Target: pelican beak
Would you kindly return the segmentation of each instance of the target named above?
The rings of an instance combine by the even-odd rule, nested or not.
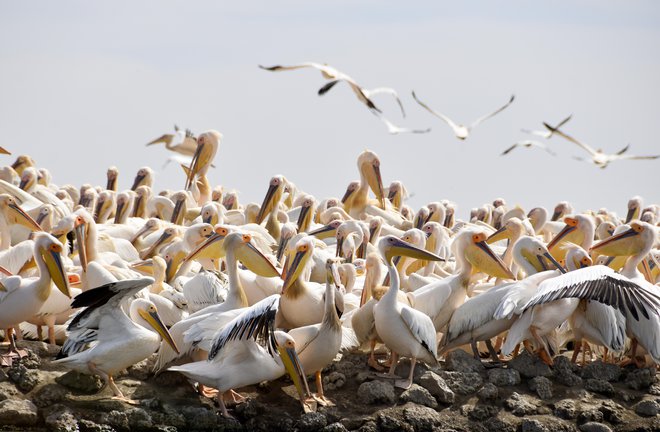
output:
[[[336,257],[340,257],[342,254],[344,238],[343,234],[342,236],[337,236],[336,251]]]
[[[240,247],[236,249],[236,257],[251,271],[260,276],[267,277],[281,277],[281,274],[277,270],[271,261],[266,258],[263,254],[250,240],[250,236],[247,235],[243,237],[248,240],[243,242],[244,247]]]
[[[185,199],[179,199],[176,203],[171,216],[171,223],[173,223],[177,225],[181,225],[183,221],[183,218],[184,214],[182,211],[183,206],[185,201]]]
[[[165,260],[166,262],[166,282],[171,282],[176,275],[183,262],[183,253],[181,252],[176,255]]]
[[[557,210],[555,210],[552,216],[551,221],[557,221],[559,218],[561,214],[561,211]]]
[[[538,255],[539,260],[544,268],[544,270],[546,269],[542,257],[544,257],[550,261],[561,273],[566,273],[566,272],[565,268],[548,252],[546,252],[541,255]]]
[[[568,218],[568,216],[565,220],[566,224],[562,230],[555,236],[547,246],[549,250],[553,249],[558,243],[577,228],[577,220],[573,218]]]
[[[135,176],[134,182],[131,188],[132,191],[135,191],[141,184],[146,175],[147,174],[139,174]]]
[[[157,311],[154,306],[153,311],[147,311],[143,309],[139,309],[138,311],[141,317],[150,324],[153,328],[171,347],[179,355],[179,350],[175,342],[172,337],[167,328],[163,323]]]
[[[386,202],[380,169],[380,163],[374,163],[373,166],[374,177],[369,176],[368,178],[370,187],[376,196],[379,202],[382,209],[386,209]]]
[[[633,255],[639,251],[639,242],[637,241],[640,231],[631,228],[627,230],[602,241],[591,247],[590,251],[597,251],[599,255],[616,256],[624,256]]]
[[[98,198],[96,206],[94,210],[94,219],[97,224],[99,222],[99,218],[105,201]]]
[[[207,143],[203,136],[197,139],[197,148],[192,159],[188,176],[186,183],[186,190],[189,190],[192,185],[194,178],[203,170],[211,164],[211,160],[214,156],[213,149],[214,148],[211,144]]]
[[[474,244],[477,248],[472,248],[468,247],[465,252],[465,256],[469,262],[479,270],[492,276],[505,279],[511,279],[515,280],[515,277],[502,261],[492,250],[485,241],[486,237],[485,234],[479,234],[474,237]]]
[[[88,264],[88,260],[86,246],[86,231],[85,227],[86,223],[81,220],[77,220],[74,226],[77,242],[80,262],[82,269],[86,272]]]
[[[140,238],[147,233],[152,231],[152,228],[146,224],[141,228],[140,228],[130,240],[133,245],[139,238]]]
[[[417,247],[400,239],[396,239],[387,246],[386,258],[387,262],[391,262],[394,257],[404,256],[422,260],[435,261],[444,261],[446,260],[423,249]]]
[[[115,221],[117,221],[121,219],[122,218],[122,214],[125,208],[126,208],[124,203],[123,201],[119,203],[118,202],[117,207],[115,213]]]
[[[278,353],[287,372],[291,378],[298,392],[300,400],[303,405],[304,410],[308,411],[306,404],[309,397],[308,383],[298,356],[294,347],[285,347],[277,346]]]
[[[625,223],[627,224],[634,218],[637,208],[629,208],[627,212],[627,217],[626,215]],[[21,188],[22,190],[22,187]]]
[[[311,207],[312,206],[303,206],[301,209],[298,220],[297,221],[297,225],[299,232],[302,232],[300,227],[305,227],[306,225],[306,219],[310,211]]]
[[[19,188],[22,190],[25,190],[25,188],[29,180],[29,176],[25,175],[24,176],[23,175],[19,184]]]
[[[259,211],[256,221],[257,224],[261,224],[267,214],[271,212],[274,205],[274,200],[275,194],[278,189],[281,185],[279,184],[270,184]]]
[[[19,206],[15,203],[12,202],[11,204],[8,204],[8,208],[11,210],[10,215],[12,215],[13,222],[28,228],[32,231],[42,231],[42,229],[38,223],[31,217]]]
[[[649,283],[653,284],[654,280],[652,274],[651,268],[649,264],[648,260],[645,259],[641,261],[642,272],[645,278]]]
[[[167,230],[164,230],[160,237],[154,242],[150,248],[140,254],[142,259],[146,259],[150,257],[157,251],[159,247],[165,244],[173,236],[171,231]]]
[[[331,236],[332,234],[330,233],[336,232],[336,227],[335,227],[331,224],[327,224],[327,225],[312,231],[308,233],[308,235],[314,236],[320,239],[323,239]]]
[[[133,217],[137,217],[140,211],[140,207],[142,202],[142,195],[137,195],[135,198],[133,212]]]
[[[153,275],[153,262],[150,258],[149,260],[144,260],[135,262],[131,264],[130,263],[130,268],[141,273],[149,275]]]
[[[491,244],[500,240],[510,238],[507,236],[508,232],[506,226],[503,226],[496,231],[492,234],[486,239],[486,243]]]
[[[116,190],[116,176],[108,176],[107,180],[107,184],[106,189],[109,190]]]
[[[287,244],[290,239],[288,238],[281,237],[278,246],[276,257],[278,263],[280,263],[282,259],[283,254]]]
[[[282,293],[285,293],[288,288],[296,281],[302,272],[304,268],[307,261],[306,257],[308,248],[304,248],[306,249],[296,251],[293,259],[290,265],[287,265],[286,269],[286,273],[284,272],[282,273],[282,277],[284,281],[282,289]]]
[[[62,247],[57,244],[51,244],[47,250],[43,250],[41,254],[53,282],[63,294],[70,298],[71,298],[71,294],[70,294],[67,275],[63,268],[61,257]]]
[[[45,219],[48,213],[44,212],[40,212],[36,220],[37,225],[40,225]]]
[[[341,200],[341,203],[344,204],[348,199],[355,191],[355,189],[353,189],[349,186],[346,190]]]
[[[184,263],[185,263],[198,258],[206,258],[217,259],[225,256],[224,244],[224,240],[229,231],[225,228],[217,228],[214,233],[187,255],[184,259]]]

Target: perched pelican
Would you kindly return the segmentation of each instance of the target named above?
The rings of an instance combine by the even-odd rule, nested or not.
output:
[[[63,250],[62,244],[50,234],[44,233],[36,233],[34,241],[34,257],[39,273],[39,277],[29,278],[23,278],[19,276],[13,276],[3,279],[0,288],[0,328],[7,329],[17,326],[22,322],[37,314],[48,298],[51,293],[51,280],[65,296],[70,297],[68,279],[63,268],[61,254]],[[11,334],[11,330],[7,330],[10,340],[9,354],[2,356],[2,364],[11,363],[11,358],[19,354]]]
[[[108,168],[106,176],[107,180],[107,182],[106,189],[115,192],[117,192],[118,188],[117,186],[118,182],[118,178],[119,172],[118,168],[114,166],[112,166]]]
[[[629,144],[614,154],[605,154],[602,149],[595,150],[587,144],[579,141],[571,136],[563,132],[557,128],[555,128],[544,122],[544,126],[550,131],[576,144],[588,153],[590,158],[590,162],[602,169],[606,168],[611,162],[618,160],[647,160],[660,158],[660,155],[642,156],[636,156],[625,154],[628,150],[630,146]],[[578,157],[574,158],[580,160],[585,160],[584,158]]]
[[[222,137],[220,132],[213,130],[209,130],[199,135],[197,139],[197,148],[193,156],[188,172],[185,189],[190,191],[195,178],[204,183],[207,184],[206,174],[211,165],[216,154]]]
[[[550,150],[548,146],[538,141],[534,140],[522,140],[515,143],[511,146],[504,150],[501,154],[501,156],[505,155],[509,153],[517,147],[533,148],[534,147],[542,149],[554,156],[557,154],[551,150]]]
[[[141,186],[148,186],[149,188],[153,187],[154,175],[154,171],[149,167],[141,167],[138,171],[134,180],[131,190],[137,192],[137,189]]]
[[[134,299],[130,305],[130,318],[122,311],[121,304],[142,289],[154,282],[151,277],[113,282],[87,291],[77,296],[72,303],[72,308],[87,307],[68,324],[69,340],[54,363],[61,363],[70,368],[99,375],[103,378],[113,391],[115,398],[130,403],[135,403],[124,396],[113,380],[113,375],[146,358],[158,349],[161,337],[170,344],[175,351],[177,348],[166,327],[163,323],[154,304],[144,299]],[[80,352],[81,346],[92,341],[97,342],[90,348]]]
[[[479,118],[467,126],[455,123],[446,116],[441,113],[435,111],[419,100],[413,90],[412,95],[415,100],[419,104],[432,114],[441,119],[451,127],[456,137],[461,140],[465,140],[468,136],[471,130],[487,119],[497,114],[509,106],[514,101],[515,97],[513,94],[510,99],[506,104],[495,111]]]
[[[410,374],[407,380],[395,380],[395,386],[408,389],[412,383],[415,365],[418,359],[433,365],[437,363],[437,352],[436,333],[432,320],[425,314],[399,302],[397,298],[399,287],[399,276],[393,261],[395,256],[405,256],[432,261],[440,260],[440,257],[420,249],[393,236],[386,236],[379,241],[379,249],[388,266],[391,286],[386,293],[375,306],[373,310],[376,330],[385,344],[393,353],[392,365],[388,375],[393,377],[398,361],[398,356],[405,356],[411,358]]]
[[[555,259],[560,260],[565,258],[567,252],[567,248],[561,247],[566,243],[570,243],[577,244],[587,251],[592,246],[595,233],[595,226],[593,218],[591,216],[579,214],[573,217],[568,217],[564,218],[565,226],[548,244],[548,248]]]

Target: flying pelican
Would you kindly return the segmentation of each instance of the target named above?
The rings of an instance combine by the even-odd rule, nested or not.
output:
[[[337,79],[326,84],[318,90],[318,95],[324,95],[340,81],[346,81],[359,99],[361,100],[361,93],[368,99],[371,99],[373,95],[382,94],[388,94],[394,97],[400,108],[403,117],[405,118],[406,116],[404,109],[397,92],[393,89],[388,87],[382,87],[371,89],[366,89],[357,85],[353,80]],[[374,111],[380,111],[374,109]]]
[[[364,92],[364,89],[355,82],[352,78],[336,69],[326,64],[322,64],[311,62],[307,62],[296,65],[286,66],[279,65],[267,67],[260,65],[258,66],[262,69],[275,72],[280,71],[294,70],[298,69],[311,67],[320,71],[324,78],[332,80],[329,88],[325,90],[323,88],[318,91],[319,95],[322,95],[339,81],[345,81],[349,84],[359,100],[369,108],[376,111],[381,112]]]
[[[533,147],[540,148],[546,151],[551,155],[556,156],[556,153],[549,149],[547,145],[535,140],[523,140],[517,142],[503,151],[501,154],[501,156],[505,155],[509,153],[517,147],[522,147],[531,148]]]
[[[164,143],[167,149],[185,156],[193,156],[197,148],[197,142],[193,134],[190,130],[186,129],[185,132],[179,129],[177,125],[174,125],[174,134],[165,134],[146,144],[148,146],[160,143]]]
[[[394,374],[398,361],[398,356],[405,356],[411,358],[410,374],[407,380],[395,380],[395,386],[408,389],[412,383],[415,365],[418,359],[435,366],[437,353],[436,332],[432,320],[425,314],[399,302],[397,298],[399,287],[399,276],[393,261],[395,256],[403,256],[434,261],[442,259],[424,250],[420,249],[393,236],[386,236],[379,241],[379,249],[388,266],[391,285],[389,289],[373,309],[376,331],[385,344],[393,353],[392,363],[388,376],[395,378]]]
[[[148,300],[140,298],[132,301],[129,308],[130,319],[121,308],[121,304],[147,286],[155,281],[151,278],[145,277],[114,282],[83,292],[74,299],[71,306],[75,308],[87,307],[75,317],[68,326],[69,340],[63,347],[58,359],[54,361],[76,370],[100,375],[112,389],[116,399],[131,403],[136,403],[125,397],[114,382],[113,375],[145,359],[159,348],[161,337],[177,350],[176,346],[160,317],[155,305]],[[80,352],[81,347],[92,341],[96,343],[89,349]]]
[[[550,139],[555,133],[555,132],[551,130],[541,131],[535,130],[521,129],[522,132],[538,136],[546,139]],[[572,118],[572,114],[571,114],[560,122],[554,127],[554,129],[558,129],[565,124]]]
[[[13,276],[3,279],[0,288],[0,328],[7,329],[7,333],[10,337],[10,344],[9,353],[1,357],[3,364],[11,363],[11,358],[20,354],[17,349],[10,330],[24,321],[37,314],[51,293],[51,280],[65,296],[70,297],[67,275],[63,268],[61,254],[64,248],[59,241],[49,234],[41,232],[35,233],[34,246],[34,257],[39,273],[39,277],[29,278],[23,278],[19,276]]]
[[[385,117],[382,115],[377,115],[378,118],[384,123],[387,128],[389,134],[394,135],[405,133],[412,133],[416,134],[427,133],[431,131],[431,128],[423,129],[413,129],[402,127],[395,125]]]
[[[456,137],[461,140],[465,140],[468,136],[471,130],[487,119],[497,114],[509,106],[514,101],[515,97],[513,94],[510,99],[506,104],[495,111],[479,118],[467,126],[454,123],[453,121],[443,114],[433,110],[417,98],[414,91],[412,93],[413,98],[423,107],[432,114],[446,122],[452,129]]]
[[[545,122],[544,125],[548,130],[561,136],[567,140],[577,145],[587,152],[591,158],[590,162],[602,169],[606,168],[611,162],[618,160],[648,160],[660,158],[660,155],[642,156],[637,156],[625,154],[628,150],[630,146],[629,144],[614,154],[605,154],[602,149],[595,150],[589,145],[576,139],[560,130],[551,126]],[[585,160],[584,158],[578,157],[574,157],[579,160]]]

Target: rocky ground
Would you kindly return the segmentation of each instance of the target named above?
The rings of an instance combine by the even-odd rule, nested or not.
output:
[[[0,431],[129,431],[225,430],[372,431],[573,431],[593,432],[608,431],[660,431],[660,388],[655,369],[622,368],[597,362],[581,367],[573,366],[566,357],[558,357],[553,369],[524,353],[503,367],[487,368],[463,351],[456,351],[436,368],[417,367],[415,375],[415,384],[406,392],[393,387],[392,383],[367,371],[365,355],[346,355],[325,371],[326,395],[336,402],[336,407],[321,407],[318,412],[305,414],[295,397],[295,387],[286,379],[241,390],[249,400],[230,409],[236,419],[225,419],[218,415],[211,401],[198,395],[181,375],[167,372],[157,376],[150,374],[150,361],[141,362],[116,380],[125,395],[141,402],[136,406],[111,399],[112,393],[108,388],[103,389],[99,378],[68,371],[50,363],[59,348],[38,342],[21,342],[30,355],[0,372]],[[400,375],[407,375],[409,364],[403,360],[396,372]]]

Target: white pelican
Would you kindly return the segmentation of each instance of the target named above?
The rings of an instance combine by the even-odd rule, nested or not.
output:
[[[114,382],[113,375],[146,358],[158,349],[161,337],[177,350],[176,346],[160,317],[154,304],[147,300],[139,298],[132,301],[130,305],[130,319],[122,309],[121,304],[147,286],[153,283],[153,278],[142,278],[114,282],[83,292],[72,301],[72,308],[85,307],[68,325],[69,337],[55,363],[61,363],[70,368],[83,372],[88,372],[99,375],[103,378],[113,391],[115,398],[130,403],[134,402],[125,397]],[[96,342],[91,348],[80,352],[82,346],[91,342]]]
[[[63,268],[61,254],[63,250],[62,244],[52,236],[46,233],[36,233],[34,241],[34,257],[39,273],[39,277],[29,278],[24,278],[17,276],[5,278],[0,286],[0,328],[9,329],[37,314],[51,293],[51,280],[64,295],[70,298],[68,280]],[[7,330],[7,334],[10,335],[10,354],[2,356],[3,364],[7,362],[11,365],[10,358],[18,353],[11,334],[11,330]]]
[[[541,131],[535,130],[521,129],[522,132],[538,136],[546,139],[550,139],[555,133],[554,131],[550,130]],[[558,123],[553,129],[558,129],[571,120],[572,114],[567,117]]]
[[[544,124],[548,130],[576,144],[589,154],[590,162],[602,169],[606,168],[611,162],[618,160],[647,160],[660,158],[660,155],[642,156],[637,156],[626,154],[630,146],[629,144],[614,154],[605,154],[602,149],[595,150],[587,144],[579,141],[578,140],[556,128],[555,128],[545,123]],[[584,158],[578,157],[574,158],[580,160],[585,160]]]
[[[413,98],[423,107],[432,114],[441,119],[451,127],[456,137],[461,140],[465,140],[468,136],[471,130],[487,119],[497,114],[509,106],[514,101],[515,97],[513,94],[510,99],[506,104],[495,111],[479,118],[469,125],[456,124],[453,121],[443,114],[433,110],[417,98],[414,91],[412,93]]]
[[[628,223],[634,219],[640,219],[642,215],[643,204],[643,200],[640,196],[636,196],[631,198],[628,202],[627,207],[627,212],[626,217],[624,223]]]
[[[18,274],[25,264],[31,260],[33,256],[33,248],[31,240],[26,240],[12,246],[11,228],[17,225],[26,228],[30,231],[41,231],[41,227],[19,206],[14,198],[7,194],[0,194],[0,265],[13,274]]]
[[[206,174],[211,165],[216,154],[222,137],[220,132],[214,130],[210,130],[200,134],[197,138],[197,148],[194,154],[189,169],[185,189],[190,191],[193,184],[195,178],[207,185]]]
[[[148,186],[149,188],[153,187],[154,177],[154,171],[149,167],[141,167],[138,171],[134,180],[131,190],[137,192],[137,189],[141,186]]]
[[[393,88],[385,87],[381,87],[370,89],[366,89],[357,85],[354,81],[345,79],[337,79],[326,84],[317,91],[320,96],[325,94],[339,82],[342,81],[346,81],[359,99],[366,104],[366,101],[362,99],[362,96],[371,101],[373,95],[382,94],[388,94],[394,97],[399,106],[403,117],[405,118],[406,116],[403,106],[397,92]],[[373,108],[373,112],[381,112],[377,108],[369,107]]]
[[[385,344],[393,353],[392,364],[388,375],[393,377],[398,361],[398,356],[405,356],[411,358],[410,374],[407,380],[395,380],[395,386],[403,388],[411,387],[416,361],[419,359],[432,365],[436,364],[437,350],[436,333],[432,320],[425,314],[399,302],[397,298],[399,289],[399,276],[393,262],[394,256],[405,256],[428,260],[441,260],[437,256],[411,245],[393,236],[386,236],[379,241],[379,249],[388,266],[391,285],[386,293],[374,307],[374,316],[376,331]]]
[[[593,218],[591,216],[579,214],[573,217],[568,217],[564,218],[565,226],[548,244],[548,248],[555,259],[560,260],[566,257],[567,249],[561,246],[566,243],[570,243],[577,244],[587,251],[592,246],[595,233],[595,226]]]
[[[326,64],[322,64],[311,62],[306,62],[300,64],[288,66],[278,65],[267,67],[260,65],[258,66],[262,69],[275,72],[293,70],[304,68],[313,68],[319,70],[326,79],[332,80],[328,89],[321,88],[318,93],[322,95],[340,80],[345,81],[350,85],[357,98],[369,108],[381,112],[364,92],[363,88],[356,83],[351,77]]]
[[[197,147],[197,142],[192,132],[187,129],[184,131],[179,129],[177,125],[174,125],[174,133],[164,134],[161,136],[146,144],[148,146],[156,144],[163,143],[167,149],[185,156],[193,156]]]
[[[106,189],[112,191],[116,193],[118,189],[118,179],[119,171],[116,166],[112,166],[108,168],[106,175],[107,181]]]
[[[547,145],[535,140],[522,140],[515,143],[511,146],[504,150],[501,154],[501,156],[506,155],[516,148],[519,147],[531,148],[536,147],[544,150],[553,156],[556,156],[556,153],[549,149]]]

